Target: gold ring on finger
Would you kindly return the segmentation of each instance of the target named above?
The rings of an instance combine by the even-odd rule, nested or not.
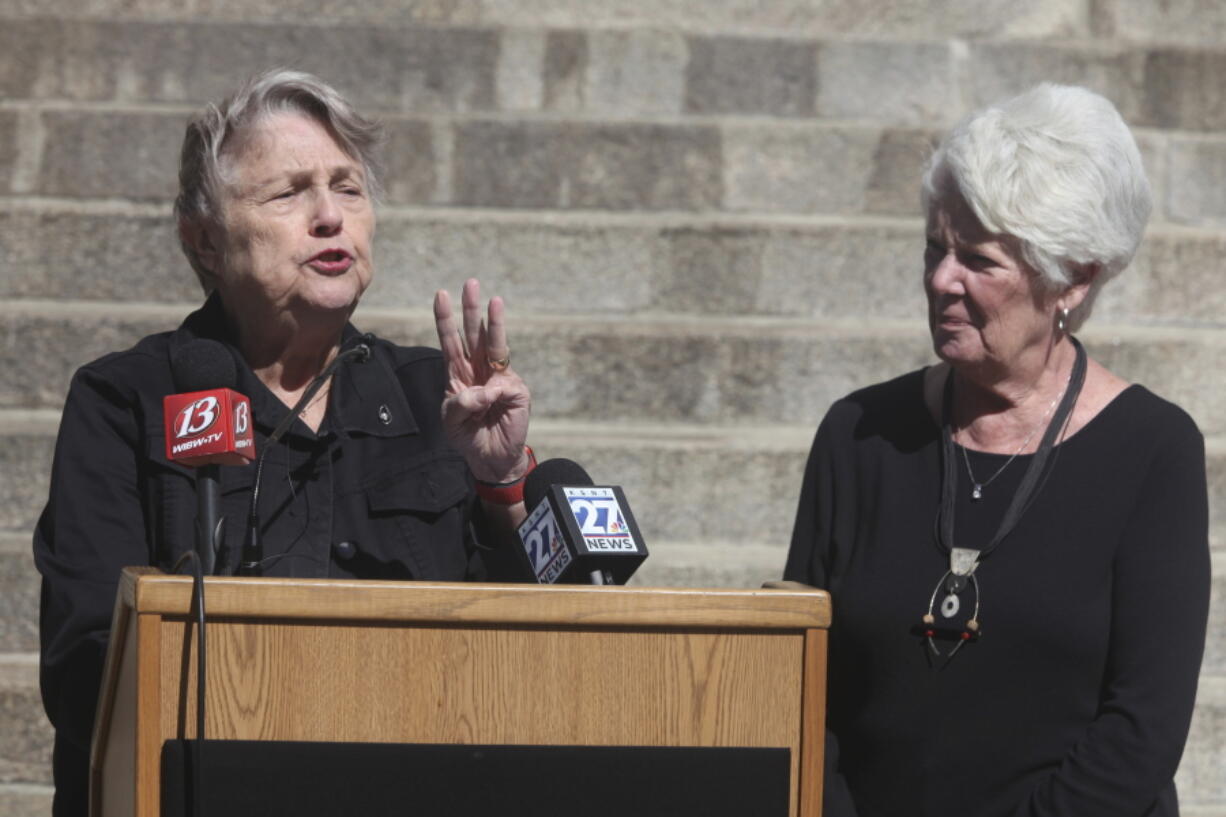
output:
[[[495,359],[491,357],[487,357],[488,364],[493,371],[498,372],[506,371],[510,364],[510,358],[509,353],[501,358]]]

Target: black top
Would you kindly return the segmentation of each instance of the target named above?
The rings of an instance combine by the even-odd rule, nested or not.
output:
[[[1130,386],[1085,427],[1054,449],[1049,473],[1017,527],[978,568],[982,638],[965,643],[950,661],[934,656],[923,634],[922,616],[950,559],[934,537],[941,474],[941,434],[924,405],[922,371],[854,393],[833,406],[820,426],[809,458],[785,576],[830,590],[834,608],[829,660],[827,815],[870,817],[1172,817],[1178,813],[1173,781],[1189,727],[1205,634],[1210,576],[1203,440],[1190,416],[1139,386]],[[958,463],[955,545],[980,549],[993,535],[1030,458],[1021,455],[972,502],[965,463]],[[1007,461],[1007,456],[968,452],[976,477],[983,482]],[[955,642],[936,640],[943,653]]]
[[[79,369],[71,384],[56,445],[49,499],[34,535],[34,558],[43,577],[41,611],[41,685],[44,704],[55,731],[56,814],[84,814],[87,753],[119,573],[125,565],[153,565],[169,570],[181,553],[192,549],[196,504],[193,471],[165,459],[162,398],[175,392],[170,361],[175,350],[196,337],[219,339],[234,354],[238,375],[236,390],[250,398],[257,449],[289,409],[257,378],[236,348],[216,296],[175,331],[149,336],[127,351],[110,354]],[[369,362],[343,364],[334,377],[327,414],[317,434],[298,419],[269,455],[261,483],[260,511],[267,576],[407,579],[524,578],[508,548],[480,548],[470,522],[482,528],[472,478],[462,457],[449,445],[442,428],[440,406],[445,385],[445,369],[438,350],[399,347],[376,338]],[[236,553],[241,546],[255,467],[220,468],[226,547]],[[356,338],[357,330],[346,327],[344,340]]]

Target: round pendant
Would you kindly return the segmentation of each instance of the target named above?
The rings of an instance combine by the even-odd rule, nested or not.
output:
[[[982,495],[982,486],[978,484],[974,484],[972,492],[972,500],[977,500],[981,499]]]
[[[961,605],[958,597],[955,593],[951,593],[944,598],[941,604],[940,609],[942,616],[946,618],[951,618],[957,614]]]

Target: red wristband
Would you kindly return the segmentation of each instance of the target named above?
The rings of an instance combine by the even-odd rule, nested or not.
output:
[[[476,492],[481,499],[492,504],[508,506],[514,505],[524,501],[524,484],[526,476],[536,467],[537,463],[532,447],[525,445],[525,450],[528,456],[529,463],[526,471],[521,477],[513,481],[504,483],[491,483],[476,479]]]

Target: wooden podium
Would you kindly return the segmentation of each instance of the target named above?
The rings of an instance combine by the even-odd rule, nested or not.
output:
[[[728,590],[230,578],[206,578],[207,660],[206,736],[210,739],[373,743],[604,746],[779,747],[790,750],[790,816],[817,817],[821,806],[826,636],[831,614],[828,595],[813,589]],[[192,580],[146,568],[128,568],[121,578],[91,754],[91,815],[159,815],[163,742],[195,736],[195,634],[190,622]]]

